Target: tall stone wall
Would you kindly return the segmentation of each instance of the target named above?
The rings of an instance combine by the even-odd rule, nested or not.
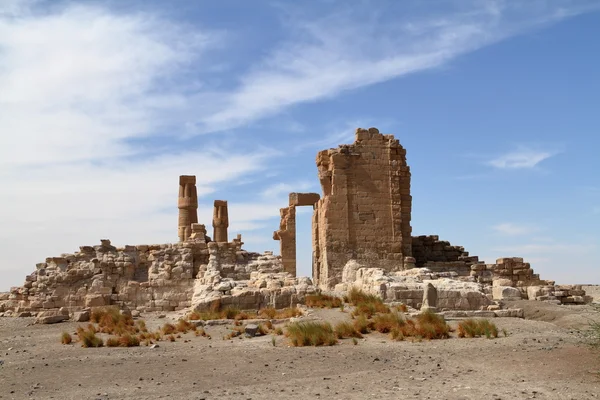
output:
[[[375,128],[356,130],[354,144],[319,152],[316,159],[323,197],[317,204],[313,220],[314,254],[313,277],[321,287],[329,288],[340,282],[344,265],[352,259],[389,271],[403,269],[404,259],[412,254],[410,219],[411,215],[410,170],[406,161],[406,151],[392,135],[383,135]]]

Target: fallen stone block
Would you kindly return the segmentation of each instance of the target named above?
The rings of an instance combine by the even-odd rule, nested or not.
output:
[[[90,319],[90,312],[88,311],[81,311],[73,313],[73,315],[72,320],[75,322],[88,322]]]
[[[38,316],[35,322],[38,324],[51,324],[63,322],[63,321],[68,320],[68,316],[67,316],[59,314],[55,315],[51,315],[39,317]]]

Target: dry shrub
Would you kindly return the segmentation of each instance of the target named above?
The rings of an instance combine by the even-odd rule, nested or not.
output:
[[[200,328],[195,331],[195,336],[205,336],[203,337],[209,336],[205,333],[207,332],[202,328]]]
[[[373,323],[373,321],[371,321],[364,315],[359,315],[358,317],[354,319],[353,324],[355,330],[362,334],[366,334],[370,332],[374,328]]]
[[[251,318],[251,315],[247,314],[249,313],[245,311],[241,311],[236,315],[234,319],[237,321],[246,320]]]
[[[102,347],[104,343],[102,339],[97,336],[94,331],[89,330],[85,330],[82,328],[78,328],[77,333],[80,340],[82,344],[82,347],[88,348],[93,347]]]
[[[467,337],[473,338],[475,337],[479,337],[484,335],[488,338],[498,338],[498,331],[497,326],[493,323],[486,319],[482,319],[478,320],[474,319],[467,319],[462,321],[458,325],[458,336],[462,338]]]
[[[175,327],[177,331],[185,334],[189,331],[193,331],[197,329],[195,325],[185,320],[181,319],[179,320],[178,320],[176,325]]]
[[[146,324],[144,320],[138,320],[137,323],[139,331],[144,332],[148,332],[148,330]]]
[[[61,343],[65,345],[70,344],[72,343],[73,339],[71,335],[67,332],[62,332],[61,337]]]
[[[297,347],[306,346],[318,346],[325,345],[329,346],[337,344],[337,340],[332,327],[328,322],[295,322],[287,325],[287,330],[286,335],[290,340],[292,345]]]
[[[233,319],[241,313],[241,310],[235,307],[229,306],[228,305],[221,313],[222,318],[225,319]]]
[[[241,336],[245,331],[245,328],[241,326],[236,326],[238,327],[233,328],[231,332],[226,336],[223,339],[227,340],[230,339]]]
[[[267,335],[269,332],[270,328],[267,327],[267,324],[259,324],[257,334],[261,336]],[[272,329],[272,325],[271,323],[271,327]],[[269,321],[268,321],[269,323],[271,322]]]
[[[175,342],[175,339],[176,341],[174,334],[173,336],[172,334],[168,336],[168,340],[171,342]]]
[[[302,315],[302,311],[296,307],[287,308],[278,310],[273,307],[267,307],[260,310],[257,315],[263,318],[270,319],[285,319],[290,318],[297,317]]]
[[[430,311],[426,311],[414,317],[417,321],[417,329],[421,337],[428,339],[438,339],[449,338],[451,330],[450,326],[448,325],[443,317]]]
[[[349,338],[363,338],[362,334],[358,331],[356,329],[354,325],[348,322],[339,322],[334,329],[335,334],[338,339]]]
[[[274,333],[277,335],[283,335],[284,333],[282,328],[281,327],[277,327],[276,329],[275,327]]]
[[[91,322],[97,323],[99,332],[103,333],[121,335],[127,333],[133,334],[138,332],[141,330],[139,323],[144,321],[138,322],[138,326],[134,323],[133,318],[129,315],[123,315],[117,307],[99,307],[92,309],[90,318]],[[145,327],[145,322],[143,326]]]
[[[109,347],[119,347],[120,343],[119,344],[119,339],[115,337],[111,337],[106,340],[106,346]]]
[[[177,332],[177,327],[174,325],[170,323],[167,323],[163,325],[160,330],[161,330],[162,334],[167,335],[171,335]]]
[[[309,295],[305,297],[305,302],[306,306],[314,308],[336,308],[341,307],[342,303],[342,299],[338,298],[338,297],[321,294],[320,293],[315,295]]]
[[[347,295],[348,302],[355,306],[352,316],[355,317],[361,315],[363,315],[369,318],[378,313],[389,313],[390,311],[389,307],[385,305],[379,297],[367,294],[355,288],[352,288]]]
[[[376,315],[373,319],[373,323],[374,329],[381,333],[387,333],[391,332],[395,328],[400,328],[406,324],[403,318],[397,314],[393,313],[387,313],[385,314],[380,314]]]
[[[402,303],[403,304],[400,304],[395,307],[396,311],[405,313],[408,312],[408,306],[406,304]]]
[[[139,346],[140,342],[139,338],[137,336],[128,334],[124,334],[118,338],[119,346],[122,347],[134,347]]]

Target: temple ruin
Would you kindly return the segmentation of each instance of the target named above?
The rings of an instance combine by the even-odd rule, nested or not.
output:
[[[580,285],[560,285],[541,279],[521,257],[502,258],[489,265],[459,246],[454,246],[434,235],[413,237],[411,223],[411,174],[405,150],[394,136],[382,134],[375,128],[357,130],[354,143],[319,152],[316,160],[322,193],[290,193],[288,206],[280,210],[281,224],[272,237],[280,242],[281,256],[244,251],[241,234],[229,241],[228,230],[229,224],[228,201],[214,200],[212,238],[207,235],[206,225],[198,223],[198,202],[195,175],[179,176],[177,243],[114,247],[108,239],[95,246],[81,246],[78,252],[48,258],[26,277],[24,284],[0,295],[0,315],[22,315],[26,313],[69,313],[89,307],[111,305],[143,311],[167,311],[205,308],[215,304],[251,309],[269,306],[280,308],[302,303],[306,295],[323,290],[341,295],[351,288],[359,288],[391,302],[398,301],[416,309],[423,306],[430,309],[471,311],[503,316],[519,316],[511,311],[502,309],[502,300],[525,299],[555,302],[560,304],[583,303],[591,301]],[[312,278],[296,276],[296,207],[313,207],[312,230]]]

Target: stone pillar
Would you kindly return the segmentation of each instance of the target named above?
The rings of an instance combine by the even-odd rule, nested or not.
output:
[[[279,230],[274,232],[273,238],[280,241],[280,252],[284,269],[284,271],[296,276],[296,210],[294,205],[280,209],[281,221]]]
[[[196,176],[188,176],[180,175],[178,205],[179,210],[178,227],[178,231],[179,241],[185,241],[191,236],[191,225],[198,222],[197,214],[198,202],[197,197],[196,180]]]
[[[228,242],[228,234],[227,229],[229,225],[228,214],[228,208],[227,201],[219,200],[215,200],[214,205],[213,223],[214,231],[213,240],[218,243],[221,242]]]

